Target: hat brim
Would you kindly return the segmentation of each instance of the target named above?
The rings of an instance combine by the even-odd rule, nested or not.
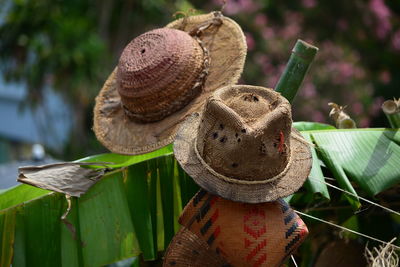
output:
[[[291,165],[286,174],[286,175],[269,183],[259,184],[238,184],[228,182],[216,176],[202,164],[200,160],[197,156],[194,148],[199,124],[201,119],[198,113],[191,116],[184,122],[179,130],[174,143],[174,153],[175,157],[187,174],[202,188],[211,193],[233,201],[249,203],[258,203],[274,201],[280,198],[285,197],[297,191],[303,184],[309,175],[312,165],[312,156],[309,146],[306,141],[302,141],[300,134],[296,129],[292,128],[292,134],[290,142],[290,148],[292,160]],[[294,138],[294,134],[299,135]]]
[[[201,239],[196,235],[186,228],[182,227],[176,234],[172,240],[165,253],[164,256],[163,266],[185,267],[183,266],[192,267],[215,266],[228,266],[227,262],[214,251],[210,247],[205,241]]]
[[[121,106],[121,100],[117,90],[116,75],[116,68],[108,78],[96,99],[94,111],[94,131],[98,140],[107,148],[111,151],[120,154],[133,155],[147,153],[155,150],[173,142],[175,136],[181,122],[189,115],[201,109],[205,101],[213,91],[220,87],[233,84],[237,82],[243,70],[247,49],[245,37],[239,25],[229,18],[222,17],[223,23],[209,31],[205,31],[200,38],[205,46],[209,50],[210,62],[209,73],[206,79],[202,93],[182,109],[172,114],[160,121],[151,123],[141,123],[135,122],[127,118]],[[183,25],[183,19],[176,20],[165,27],[179,29],[188,32],[197,26],[213,18],[214,14],[210,13],[205,15],[193,16],[188,17]]]

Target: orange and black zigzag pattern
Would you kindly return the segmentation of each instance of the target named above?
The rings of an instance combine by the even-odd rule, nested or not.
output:
[[[287,256],[291,255],[294,250],[299,246],[307,235],[308,234],[308,230],[305,224],[297,214],[290,207],[284,200],[280,199],[279,201],[281,205],[281,209],[284,215],[284,224],[287,226],[285,234],[285,237],[287,241],[287,245],[285,247],[285,252]]]

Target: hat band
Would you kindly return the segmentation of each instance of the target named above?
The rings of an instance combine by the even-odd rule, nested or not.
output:
[[[214,18],[211,22],[191,32],[190,34],[193,39],[197,41],[203,52],[203,68],[191,89],[186,91],[185,93],[170,103],[168,109],[162,109],[158,111],[150,113],[136,113],[129,110],[121,101],[121,105],[126,115],[131,119],[135,121],[144,123],[160,121],[171,114],[182,109],[200,94],[204,87],[207,76],[208,76],[210,64],[210,59],[209,52],[199,37],[202,33],[212,25],[218,25]]]
[[[203,166],[212,174],[220,179],[221,179],[227,182],[232,183],[246,185],[263,184],[267,184],[272,182],[285,176],[288,171],[289,170],[292,163],[292,150],[291,148],[290,153],[288,157],[288,162],[285,168],[282,172],[277,175],[267,179],[261,180],[252,181],[246,180],[242,180],[228,177],[216,172],[213,168],[206,163],[200,154],[197,148],[197,137],[195,137],[194,144],[194,149],[197,157]]]

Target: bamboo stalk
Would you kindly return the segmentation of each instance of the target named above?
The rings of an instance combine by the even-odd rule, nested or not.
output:
[[[400,128],[400,97],[399,99],[389,100],[385,101],[382,105],[382,109],[386,116],[392,128]]]
[[[286,66],[284,71],[275,87],[275,90],[280,93],[291,102],[295,97],[314,58],[318,51],[318,48],[306,42],[298,39],[292,51],[292,53]]]
[[[339,106],[338,104],[332,102],[327,104],[332,108],[329,114],[330,118],[335,122],[337,128],[340,129],[345,129],[356,128],[356,124],[352,118],[346,113],[345,114],[344,110],[347,106]]]

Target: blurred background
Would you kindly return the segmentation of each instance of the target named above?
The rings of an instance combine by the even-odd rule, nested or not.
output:
[[[173,14],[178,11],[202,13],[221,9],[222,0],[179,0],[175,1],[159,0],[136,1],[132,0],[0,0],[0,174],[15,171],[20,161],[37,162],[59,160],[71,160],[106,151],[96,139],[91,128],[94,100],[104,82],[115,66],[121,52],[131,39],[148,30],[163,26],[173,19]],[[400,2],[380,0],[328,1],[316,0],[284,1],[228,0],[224,8],[224,14],[231,17],[240,24],[247,38],[248,54],[244,72],[240,83],[274,87],[283,70],[297,39],[302,39],[320,48],[319,53],[293,105],[294,120],[329,122],[329,101],[348,106],[346,111],[357,123],[358,127],[384,127],[389,126],[380,108],[384,100],[400,96]]]

